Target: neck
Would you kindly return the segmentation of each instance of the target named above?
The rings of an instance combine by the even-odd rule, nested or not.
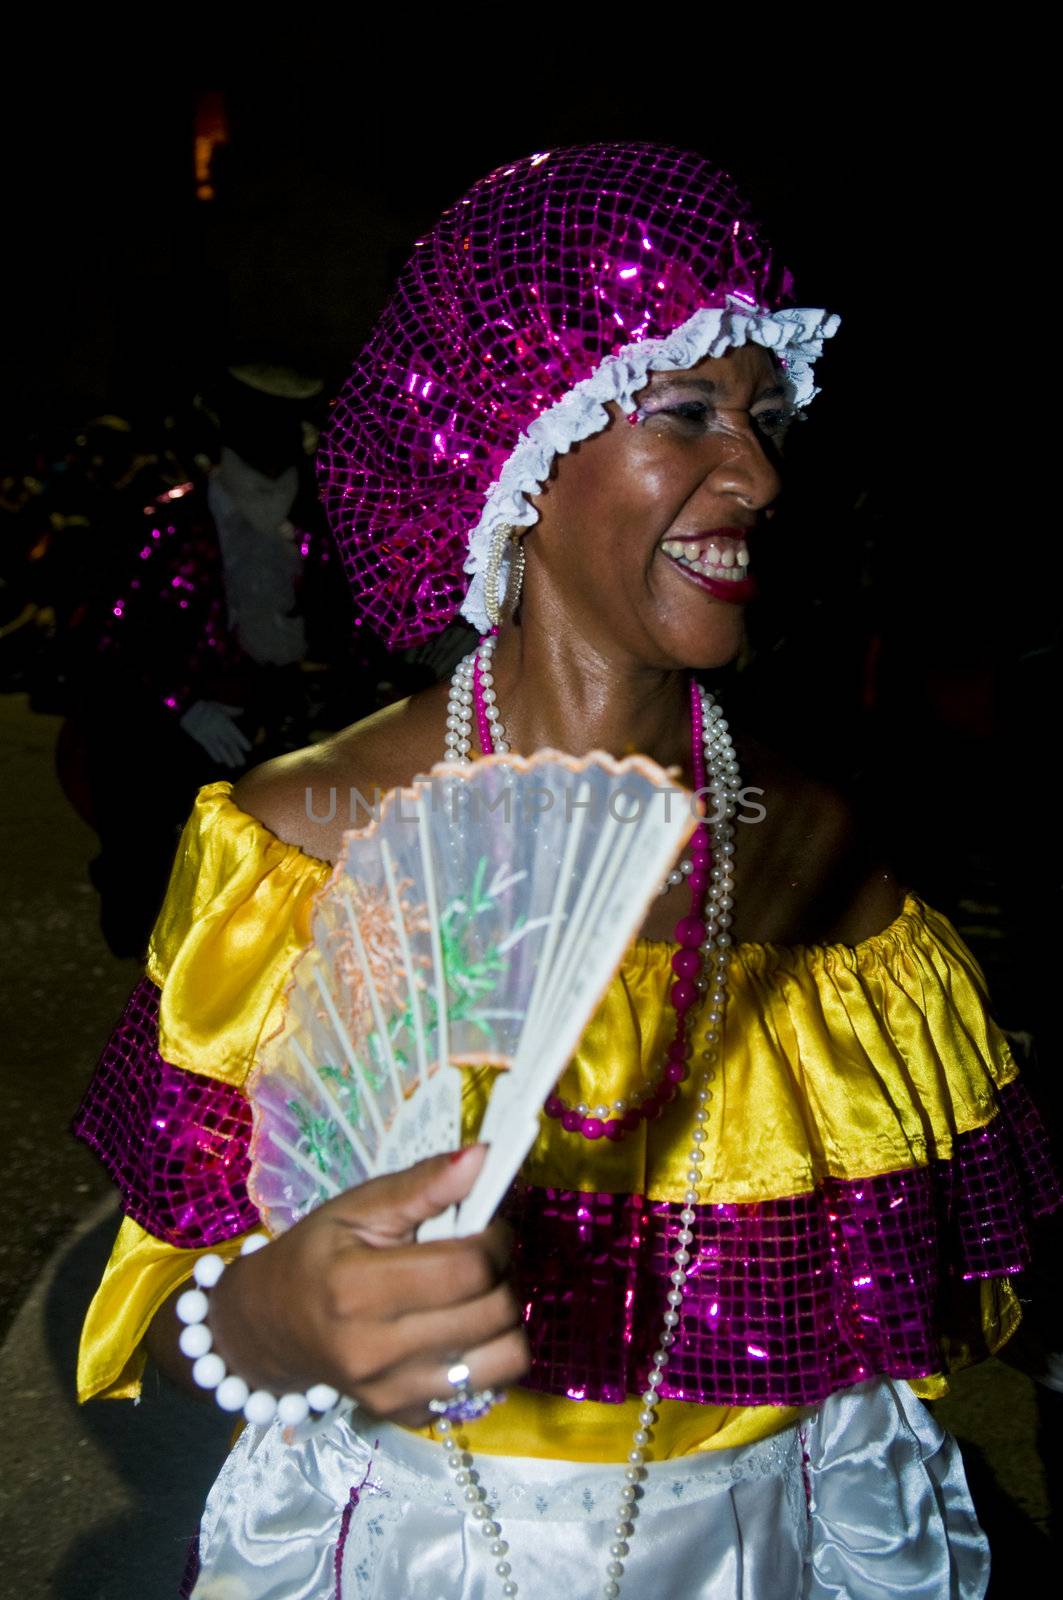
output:
[[[599,646],[578,633],[546,630],[529,623],[502,626],[495,653],[494,676],[499,708],[511,748],[524,754],[549,746],[579,756],[601,749],[618,758],[638,751],[663,765],[688,766],[690,729],[687,671],[649,667],[618,652],[603,653]]]

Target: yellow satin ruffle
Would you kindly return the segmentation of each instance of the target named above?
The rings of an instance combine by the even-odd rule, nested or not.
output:
[[[229,1261],[238,1255],[243,1236],[209,1248],[182,1251],[154,1237],[129,1218],[122,1222],[103,1277],[84,1320],[78,1356],[77,1378],[78,1400],[138,1398],[146,1356],[142,1342],[152,1319],[174,1290],[190,1278],[197,1259],[212,1251]]]
[[[181,837],[166,896],[149,943],[147,974],[160,988],[159,1050],[164,1059],[178,1067],[239,1085],[244,1082],[262,1036],[279,1024],[283,989],[297,954],[309,942],[311,901],[333,868],[286,844],[232,802],[230,782],[218,782],[202,788]]]
[[[887,931],[853,948],[739,945],[729,970],[723,1069],[718,1076],[705,1150],[703,1203],[746,1203],[810,1192],[827,1176],[858,1179],[951,1157],[953,1137],[983,1126],[995,1114],[995,1090],[1018,1072],[1004,1037],[988,1017],[981,971],[946,919],[909,895],[903,911]],[[670,944],[639,939],[630,947],[561,1080],[560,1093],[569,1104],[609,1105],[655,1077],[672,1032]],[[530,1184],[607,1193],[642,1193],[655,1200],[681,1201],[694,1121],[694,1101],[685,1095],[662,1116],[618,1142],[578,1140],[547,1118],[521,1173]],[[466,1069],[465,1136],[474,1137],[489,1096],[493,1069]],[[695,1051],[703,1047],[704,1022],[694,1035]]]

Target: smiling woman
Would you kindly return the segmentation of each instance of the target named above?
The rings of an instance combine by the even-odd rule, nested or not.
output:
[[[775,442],[791,413],[778,404],[786,393],[770,352],[751,345],[699,363],[687,373],[655,372],[640,392],[626,428],[620,408],[611,402],[606,428],[575,447],[543,490],[531,499],[540,516],[523,540],[527,548],[520,616],[522,643],[538,633],[563,634],[644,668],[716,668],[734,659],[742,639],[742,606],[755,594],[747,535],[771,513],[780,485]],[[499,670],[504,670],[514,631],[499,642]]]
[[[838,799],[732,729],[710,686],[737,653],[780,483],[779,443],[791,416],[814,399],[813,366],[838,319],[792,305],[792,288],[730,180],[698,155],[643,143],[542,152],[487,175],[420,242],[335,408],[319,459],[324,498],[358,607],[393,646],[428,638],[462,612],[484,635],[452,678],[316,746],[202,791],[184,835],[144,978],[113,1038],[80,1120],[122,1187],[128,1216],[85,1326],[82,1395],[137,1393],[144,1343],[177,1380],[202,1383],[249,1420],[209,1499],[200,1538],[195,1600],[470,1600],[491,1594],[679,1600],[980,1599],[990,1562],[955,1445],[918,1398],[943,1394],[951,1368],[1003,1342],[1019,1320],[1010,1277],[1027,1263],[1026,1215],[1060,1203],[1039,1123],[987,1008],[981,972],[948,923],[899,884]],[[705,796],[708,813],[663,884],[646,884],[647,917],[551,1095],[501,1222],[472,1239],[416,1243],[417,1228],[468,1193],[482,1153],[446,1155],[347,1192],[230,1267],[199,1265],[209,1291],[174,1304],[204,1254],[234,1257],[260,1220],[248,1196],[248,1070],[284,1020],[284,982],[309,937],[309,908],[341,849],[344,807],[319,808],[318,793],[392,789],[432,765],[542,749],[648,755]],[[463,1142],[480,1129],[489,1075],[468,1072]],[[307,1423],[338,1392],[354,1402]]]
[[[726,358],[701,363],[688,374],[668,373],[653,375],[643,400],[631,419],[635,425],[657,418],[674,418],[682,436],[695,438],[711,432],[722,438],[726,473],[732,478],[743,469],[734,459],[743,450],[737,425],[745,415],[761,437],[745,440],[744,452],[752,458],[745,466],[746,483],[733,484],[729,492],[745,501],[746,518],[736,517],[734,525],[683,532],[673,527],[660,542],[662,551],[700,578],[715,598],[743,605],[756,596],[746,535],[754,523],[747,519],[759,509],[769,516],[778,486],[774,468],[774,445],[780,443],[793,416],[786,386],[775,381],[776,371],[764,353],[750,349]],[[727,421],[735,413],[734,442],[727,448]]]

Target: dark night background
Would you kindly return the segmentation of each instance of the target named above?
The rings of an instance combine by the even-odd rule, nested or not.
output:
[[[752,678],[763,730],[831,778],[857,780],[903,876],[953,911],[971,883],[969,856],[1009,852],[1001,815],[1015,738],[1027,740],[1022,802],[1036,838],[1049,831],[1041,706],[1053,705],[1061,568],[1057,541],[1042,536],[1036,439],[1050,430],[1023,398],[1015,369],[1030,347],[1020,321],[1034,264],[1028,219],[1038,191],[1035,136],[1000,113],[1005,50],[969,35],[942,45],[924,28],[914,49],[900,21],[889,31],[870,20],[859,40],[828,45],[803,33],[729,47],[727,71],[697,73],[699,34],[694,30],[687,72],[638,71],[619,46],[597,58],[548,39],[526,71],[501,50],[493,63],[455,70],[456,47],[441,34],[441,72],[373,39],[262,45],[254,71],[234,51],[205,64],[185,38],[171,45],[182,65],[90,81],[65,78],[12,116],[15,248],[7,252],[9,318],[1,441],[7,455],[33,430],[53,440],[97,412],[116,412],[147,428],[209,387],[226,362],[269,355],[319,375],[334,394],[415,238],[476,176],[520,152],[595,138],[648,137],[697,147],[730,169],[753,198],[796,277],[800,302],[840,310],[844,324],[819,366],[823,392],[788,444],[786,516],[758,560],[764,597],[753,625],[759,668]],[[226,132],[208,174],[213,199],[197,198],[194,137],[221,117]],[[1048,845],[1048,879],[1058,882],[1058,851]]]
[[[6,447],[32,429],[74,425],[105,409],[148,420],[189,401],[223,362],[267,350],[321,375],[334,393],[416,235],[479,174],[518,153],[591,138],[646,137],[690,145],[720,160],[749,191],[796,276],[800,302],[839,309],[845,328],[828,349],[813,421],[797,444],[798,478],[815,482],[801,517],[830,531],[860,503],[864,534],[874,524],[879,588],[927,630],[964,633],[970,649],[1037,643],[1054,630],[1054,585],[1022,583],[1013,530],[1030,524],[1032,486],[1016,456],[1007,333],[1017,347],[1037,254],[1023,255],[1037,184],[1012,120],[1010,148],[992,111],[991,86],[919,49],[901,65],[894,40],[869,37],[840,73],[817,60],[818,45],[781,44],[781,72],[729,69],[724,82],[669,89],[654,72],[633,91],[619,61],[581,70],[560,51],[540,65],[530,92],[503,70],[404,77],[402,60],[367,45],[339,64],[326,48],[293,47],[290,71],[279,70],[275,45],[266,73],[171,71],[42,86],[9,116],[8,278],[2,435]],[[220,89],[229,141],[214,152],[211,201],[197,200],[192,157],[198,110]],[[1005,582],[986,584],[985,557]],[[819,531],[812,561],[827,567]]]
[[[0,450],[4,467],[52,450],[93,416],[113,412],[149,432],[242,359],[284,360],[325,380],[319,422],[417,235],[478,175],[521,153],[595,139],[648,138],[694,147],[727,167],[751,196],[796,279],[799,303],[837,309],[844,323],[816,371],[823,391],[788,445],[788,498],[769,553],[746,696],[764,731],[826,777],[850,783],[906,881],[953,917],[987,969],[1000,1022],[1027,1041],[1030,1080],[1058,1117],[1053,961],[1063,872],[1051,795],[1051,739],[1057,720],[1060,553],[1044,529],[1048,493],[1042,453],[1054,427],[1018,375],[1037,339],[1045,241],[1038,239],[1038,137],[1000,44],[957,36],[937,46],[908,21],[864,15],[858,36],[824,44],[815,25],[778,39],[760,16],[727,22],[727,48],[715,51],[676,13],[601,35],[596,52],[566,50],[545,17],[516,13],[511,38],[478,37],[484,61],[453,69],[476,22],[459,19],[446,56],[417,63],[373,37],[327,39],[323,19],[304,19],[321,43],[298,43],[294,19],[248,18],[246,47],[213,57],[190,37],[204,19],[192,13],[164,44],[136,45],[125,68],[51,71],[44,40],[24,57],[12,51],[4,110],[6,304]],[[86,830],[57,794],[39,803],[34,786],[50,774],[56,717],[27,716],[5,696],[7,817],[0,824],[11,885],[2,933],[9,956],[16,1091],[9,1113],[26,1192],[38,1192],[0,1248],[0,1288],[32,1309],[34,1279],[108,1185],[64,1132],[103,1039],[136,974],[99,946],[88,902],[70,919],[71,890],[57,878],[55,917],[39,913],[44,854],[78,875]],[[952,1417],[1006,1578],[1047,1550],[1045,1502],[1021,1488],[1037,1467],[1034,1430],[1056,1494],[1060,1401],[992,1362],[971,1408]],[[91,1600],[147,1593],[91,1576],[111,1560],[128,1505],[156,1516],[178,1468],[143,1464],[129,1408],[109,1406],[73,1418],[124,1485],[125,1501],[105,1499],[115,1522],[70,1545],[49,1595]],[[79,1313],[114,1227],[108,1218],[45,1284],[44,1335],[65,1384]],[[68,1484],[73,1528],[85,1514],[82,1480],[31,1463],[14,1546],[33,1565],[36,1492],[52,1516],[55,1477]],[[225,126],[207,175],[195,173],[196,134]],[[37,989],[20,982],[19,952],[46,975]],[[174,1421],[175,1454],[193,1449],[191,1424]],[[39,1063],[55,1056],[64,1066],[45,1082]],[[57,1310],[65,1272],[75,1305]]]

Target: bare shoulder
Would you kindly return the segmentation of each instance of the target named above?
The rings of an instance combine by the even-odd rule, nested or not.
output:
[[[363,806],[371,807],[376,795],[410,781],[443,755],[447,686],[435,685],[336,733],[320,743],[264,762],[241,777],[232,790],[232,801],[282,840],[323,861],[335,862],[345,830],[367,819]]]
[[[757,942],[856,944],[883,931],[897,918],[905,898],[882,843],[870,835],[853,802],[838,789],[807,774],[778,753],[752,743],[743,750],[742,765],[750,801],[738,814],[736,871],[736,936]]]

